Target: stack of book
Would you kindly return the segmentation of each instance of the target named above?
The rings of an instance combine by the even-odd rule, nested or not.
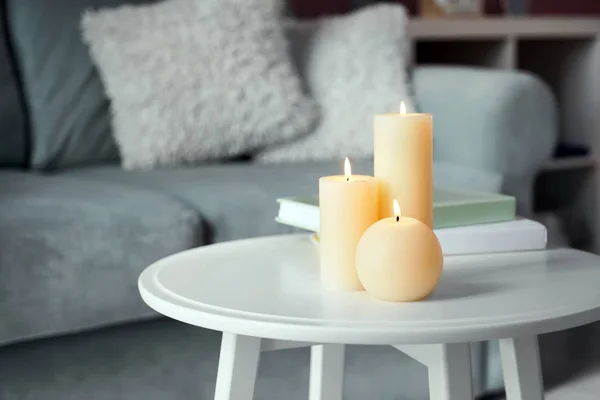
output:
[[[441,189],[435,188],[434,193],[434,229],[445,255],[474,254],[532,250],[537,250],[546,248],[547,234],[545,226],[535,221],[516,216],[516,202],[514,197],[504,195]],[[276,222],[310,231],[318,235],[320,219],[318,201],[318,196],[310,197],[294,197],[277,199],[280,206]]]

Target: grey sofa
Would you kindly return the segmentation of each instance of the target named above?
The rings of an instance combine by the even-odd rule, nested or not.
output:
[[[67,125],[85,135],[85,129],[104,129],[103,134],[110,138],[110,124],[79,124],[92,110],[85,107],[90,90],[94,90],[93,68],[77,51],[48,55],[48,42],[62,49],[81,45],[73,35],[73,21],[84,6],[73,1],[48,2],[40,0],[2,0],[2,42],[0,46],[0,375],[0,399],[203,399],[212,397],[219,341],[218,333],[190,327],[161,318],[141,302],[136,286],[138,274],[151,262],[175,252],[211,243],[290,231],[274,223],[276,197],[316,193],[318,176],[338,172],[338,162],[267,166],[246,160],[176,169],[149,171],[123,171],[116,160],[90,160],[56,168],[31,167],[38,145],[32,131]],[[531,214],[531,186],[536,173],[551,154],[556,138],[556,116],[554,100],[544,84],[528,74],[452,67],[416,67],[413,72],[413,86],[419,109],[435,114],[435,177],[437,185],[506,192],[517,195],[522,214]],[[347,392],[350,399],[375,398],[422,398],[427,386],[425,372],[402,356],[381,348],[351,347],[348,359]],[[307,352],[295,350],[265,356],[260,368],[257,399],[306,398]],[[483,345],[476,355],[476,378],[482,390],[500,387],[495,351]],[[356,171],[372,173],[371,160],[356,161]],[[43,18],[53,11],[60,17]],[[38,65],[45,55],[48,64]],[[105,106],[103,119],[110,120]]]

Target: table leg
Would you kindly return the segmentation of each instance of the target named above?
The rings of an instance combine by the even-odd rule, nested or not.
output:
[[[427,363],[429,375],[430,400],[473,400],[470,344],[466,343],[457,343],[455,344],[431,345],[432,346],[439,346],[438,356],[434,359]]]
[[[310,378],[309,400],[342,400],[344,370],[345,346],[340,344],[327,344],[325,345],[315,345],[311,347]]]
[[[222,338],[215,395],[215,400],[251,400],[253,397],[254,389],[261,349],[261,338],[240,335],[224,332]]]
[[[538,342],[536,336],[511,339],[503,339],[499,340],[499,346],[507,398],[509,400],[544,400],[542,375],[540,363]]]

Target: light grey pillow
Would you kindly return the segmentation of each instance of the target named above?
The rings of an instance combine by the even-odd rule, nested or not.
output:
[[[83,34],[99,70],[111,102],[115,138],[120,149],[124,168],[151,168],[155,166],[183,164],[238,155],[303,135],[311,130],[318,116],[318,106],[303,93],[301,83],[288,54],[287,43],[280,21],[280,3],[276,0],[168,0],[154,5],[130,6],[86,12],[82,21]]]
[[[285,144],[268,148],[257,155],[258,160],[265,162],[277,162],[350,158],[365,158],[373,155],[373,118],[376,113],[399,111],[400,100],[404,100],[409,110],[414,109],[407,78],[407,53],[409,41],[405,32],[407,19],[404,8],[398,5],[382,4],[365,8],[349,15],[322,19],[310,22],[291,22],[286,26],[294,58],[309,90],[321,107],[321,122],[314,132],[309,135]]]

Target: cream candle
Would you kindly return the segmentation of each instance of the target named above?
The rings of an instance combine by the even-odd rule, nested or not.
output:
[[[434,233],[428,226],[416,219],[401,216],[398,204],[395,199],[393,205],[396,216],[382,219],[370,227],[363,235],[359,242],[356,252],[356,267],[359,278],[365,289],[372,295],[381,300],[399,302],[413,301],[425,298],[433,291],[441,276],[443,261],[442,251],[438,240]]]
[[[345,175],[323,177],[319,179],[320,233],[320,264],[322,285],[327,289],[348,291],[364,290],[357,276],[355,263],[356,247],[360,238],[367,228],[378,220],[378,188],[376,180],[372,177],[360,175],[352,175],[349,162],[346,157],[345,168]]]
[[[379,219],[393,216],[392,199],[397,199],[402,209],[403,215],[414,218],[433,228],[433,174],[432,170],[433,148],[432,118],[430,114],[407,113],[402,101],[400,113],[376,114],[374,121],[374,175],[380,181],[379,204]]]

